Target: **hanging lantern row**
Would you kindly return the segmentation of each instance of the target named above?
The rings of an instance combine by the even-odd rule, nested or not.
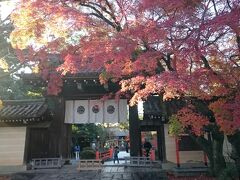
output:
[[[99,86],[101,86],[100,82],[98,81],[100,80],[94,79],[89,79],[79,80],[73,79],[75,80],[70,79],[66,79],[65,78],[64,83],[72,83],[72,82],[76,84],[77,88],[77,89],[82,90],[83,90],[83,85],[88,85],[92,86],[90,85],[96,86],[94,85]],[[108,84],[105,84],[103,85],[104,89],[108,90]]]
[[[36,80],[38,81],[32,81],[31,79],[30,84],[31,84],[35,86],[39,85],[43,85],[47,83],[48,83],[48,79],[47,81]]]
[[[87,79],[79,80],[73,79],[75,80],[70,79],[66,79],[65,78],[64,83],[76,83],[78,89],[80,90],[84,89],[82,88],[83,84],[88,85],[98,85],[99,87],[100,83],[99,80],[95,79]],[[45,85],[49,82],[48,80],[44,81],[39,81],[40,80],[36,81],[30,81],[30,85],[31,84],[35,86],[40,85],[44,86]],[[104,89],[108,90],[108,84],[105,84],[103,85]]]
[[[150,119],[161,119],[162,121],[166,120],[160,115],[145,115]]]
[[[70,82],[78,83],[93,84],[99,84],[99,80],[93,79],[94,80],[90,79],[92,80],[88,79],[79,80],[73,79],[75,80],[70,79],[66,79],[65,78],[64,83],[72,83]]]
[[[77,83],[92,84],[97,84],[95,85],[101,84],[98,82],[100,81],[95,79],[91,80],[87,79],[82,80],[78,80],[74,79],[74,80],[69,79],[65,79],[64,82],[65,83],[73,83],[71,82]],[[49,82],[48,80],[44,81],[38,81],[40,80],[36,81],[31,81],[33,80],[29,81],[30,83],[31,84],[35,86],[40,85],[47,85],[45,84]]]

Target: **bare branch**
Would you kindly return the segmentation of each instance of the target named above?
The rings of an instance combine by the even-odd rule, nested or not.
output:
[[[216,5],[215,0],[212,0],[214,9],[216,15],[217,17],[218,13]]]
[[[205,45],[208,46],[209,46],[215,43],[216,42],[227,33],[225,32],[221,33],[220,32],[219,36],[217,36],[214,40],[210,41],[209,40],[207,44]]]
[[[192,74],[193,62],[192,58],[190,56],[190,68],[189,72],[190,70],[190,76]]]
[[[103,16],[100,15],[96,13],[91,13],[88,15],[92,15],[96,17],[101,19],[114,28],[116,28],[116,25],[112,22]]]
[[[240,56],[240,36],[238,34],[236,38],[236,39],[238,47],[239,54]]]
[[[95,10],[95,13],[91,13],[88,15],[93,15],[101,19],[111,26],[116,29],[118,28],[116,24],[108,19],[95,7],[89,4],[81,3],[79,4],[86,7],[87,7],[93,10],[94,12]]]
[[[110,14],[114,21],[115,19],[116,21],[116,18],[114,14],[114,11],[111,4],[107,1],[109,0],[105,0],[106,3],[111,12],[110,13]]]
[[[227,0],[227,4],[230,9],[232,9],[231,5],[230,4],[229,0]]]
[[[162,58],[166,64],[167,68],[171,71],[174,71],[174,69],[171,65],[171,53],[169,53],[164,57]]]
[[[200,56],[204,64],[204,67],[210,70],[212,70],[212,68],[210,66],[208,61],[205,56],[202,55]]]
[[[104,12],[107,13],[114,21],[116,19],[114,15],[103,6],[102,6],[99,4],[91,2],[88,3],[98,7]]]

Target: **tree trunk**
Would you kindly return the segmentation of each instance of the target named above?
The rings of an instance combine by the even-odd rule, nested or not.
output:
[[[214,170],[214,163],[213,156],[212,143],[211,139],[205,139],[204,136],[192,136],[191,134],[191,136],[203,150],[206,154],[209,160],[209,166],[211,173],[211,174],[215,175]]]
[[[215,175],[219,175],[219,173],[223,171],[226,167],[226,163],[223,154],[223,146],[224,138],[224,134],[220,132],[217,130],[212,132],[212,143],[213,157],[214,167],[214,171]]]
[[[214,131],[213,130],[211,139],[205,139],[204,136],[201,136],[197,137],[193,135],[190,136],[201,146],[203,150],[206,154],[209,160],[210,170],[212,175],[215,176],[219,175],[219,172],[222,172],[226,167],[225,158],[224,160],[223,151],[223,147],[224,135],[218,131]]]
[[[240,133],[239,131],[233,135],[231,135],[227,136],[228,140],[230,143],[232,147],[232,150],[231,157],[235,162],[235,164],[238,174],[240,180]]]

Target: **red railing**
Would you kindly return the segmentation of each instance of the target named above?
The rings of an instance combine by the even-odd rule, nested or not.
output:
[[[180,167],[180,161],[179,148],[179,140],[176,136],[175,140],[176,148],[176,159],[177,167]]]
[[[96,160],[102,159],[101,160],[111,159],[113,155],[113,149],[110,149],[104,152],[102,152],[96,151]]]

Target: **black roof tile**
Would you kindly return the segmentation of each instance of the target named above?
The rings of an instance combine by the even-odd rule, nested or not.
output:
[[[3,106],[0,110],[0,120],[2,121],[13,120],[32,119],[41,117],[46,111],[48,107],[44,99],[38,99],[36,100],[7,100],[3,101]]]

